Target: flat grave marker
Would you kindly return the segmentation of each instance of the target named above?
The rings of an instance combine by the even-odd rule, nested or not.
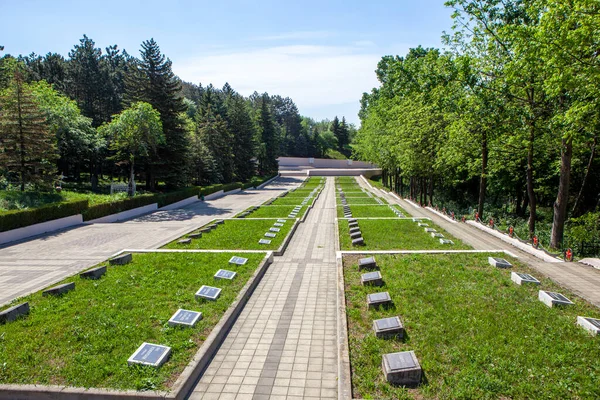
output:
[[[196,292],[195,297],[198,299],[216,300],[219,296],[221,292],[222,289],[210,286],[204,285]]]
[[[440,244],[444,244],[442,245],[449,244],[454,244],[454,242],[453,241],[448,239],[440,238]]]
[[[398,316],[394,316],[396,317],[392,317],[375,320],[373,322],[373,329],[377,337],[382,338],[403,338],[404,334],[404,328],[402,322]]]
[[[424,228],[425,232],[429,233],[433,233],[438,232],[433,228],[425,228],[425,230]]]
[[[200,232],[196,233],[190,234],[187,236],[192,239],[197,239],[202,237],[202,233]]]
[[[502,258],[492,257],[488,257],[488,260],[489,264],[495,267],[500,268],[511,268],[512,264],[506,260]]]
[[[540,285],[540,281],[531,275],[525,273],[511,272],[511,280],[517,284],[520,285],[529,283],[530,284]]]
[[[25,302],[14,306],[7,309],[1,312],[0,313],[0,324],[2,324],[16,320],[20,316],[29,314],[30,310],[29,303]]]
[[[269,227],[269,231],[277,233],[280,232],[280,229],[275,227],[271,227],[270,229]]]
[[[109,264],[112,265],[123,265],[127,264],[132,261],[132,254],[130,253],[126,253],[121,255],[120,255],[113,258],[109,260]]]
[[[350,232],[350,238],[353,239],[359,239],[357,238],[362,237],[362,234],[360,230],[354,232]]]
[[[418,226],[421,227],[428,227],[430,226],[426,223],[418,223]]]
[[[276,219],[277,223],[283,224],[288,220],[282,219],[277,219],[277,221]]]
[[[52,295],[55,296],[63,294],[75,289],[75,284],[74,282],[71,282],[67,283],[52,287],[43,291],[42,294],[44,296]]]
[[[368,308],[378,308],[384,306],[388,306],[392,304],[391,298],[388,292],[381,292],[377,293],[367,294],[367,302]]]
[[[381,274],[380,271],[372,271],[374,272],[369,272],[361,275],[361,283],[364,285],[383,286],[384,282]]]
[[[384,354],[382,358],[382,368],[388,382],[392,384],[406,386],[416,386],[421,382],[422,376],[422,370],[414,351],[406,351],[404,352],[392,353]]]
[[[100,266],[80,273],[80,278],[89,279],[95,279],[93,280],[100,279],[107,271],[107,266]]]
[[[233,256],[229,261],[230,264],[242,265],[246,264],[246,263],[248,260],[249,259],[237,256]]]
[[[374,257],[366,257],[368,258],[363,258],[359,259],[358,268],[359,266],[359,271],[365,269],[377,269],[378,267],[376,263],[376,261]]]
[[[127,361],[129,365],[138,364],[159,367],[167,360],[171,353],[171,347],[144,342],[130,357]]]
[[[169,319],[168,324],[170,326],[176,326],[193,327],[202,317],[202,313],[195,311],[180,309],[178,309],[174,315]]]
[[[178,243],[181,244],[190,244],[191,242],[191,238],[188,238],[184,239],[178,240]]]
[[[540,290],[539,292],[538,299],[549,307],[560,306],[572,305],[575,304],[563,295],[559,293]]]
[[[360,246],[364,245],[364,240],[361,235],[361,237],[360,237],[353,239],[352,240],[352,245],[355,246]]]
[[[274,238],[276,237],[276,233],[268,232],[264,234],[265,237]]]
[[[259,242],[259,244],[264,244],[266,245],[271,244],[271,240],[264,239],[260,239]]]
[[[589,317],[578,316],[577,319],[577,324],[581,326],[588,331],[594,336],[597,336],[600,332],[600,319],[593,318]]]
[[[221,280],[219,279],[233,280],[237,274],[236,272],[222,269],[220,269],[214,274],[214,279]]]

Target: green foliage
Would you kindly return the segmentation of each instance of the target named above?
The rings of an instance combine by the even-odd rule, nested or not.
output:
[[[580,217],[570,219],[567,228],[570,241],[575,244],[579,244],[583,242],[594,243],[598,241],[600,237],[600,211],[595,213],[588,213]]]
[[[11,210],[0,213],[0,232],[6,231],[39,223],[83,213],[88,209],[88,200],[78,200],[74,201],[60,202],[34,208],[19,210]]]
[[[157,195],[147,194],[142,195],[138,195],[124,199],[93,205],[83,211],[83,217],[84,221],[88,221],[110,215],[155,203],[158,202]]]

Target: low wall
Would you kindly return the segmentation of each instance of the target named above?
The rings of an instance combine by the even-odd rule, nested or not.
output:
[[[3,244],[50,232],[78,225],[83,223],[83,216],[80,214],[70,216],[53,220],[31,225],[25,227],[14,229],[0,233],[0,244]]]
[[[347,169],[310,169],[306,171],[309,176],[358,176],[363,175],[367,177],[375,176],[381,174],[381,169],[366,169],[351,168]]]
[[[283,169],[290,168],[295,169],[303,167],[308,168],[335,168],[346,169],[357,168],[370,169],[377,168],[377,166],[373,164],[360,161],[348,160],[327,159],[313,158],[287,157],[278,157],[279,169]]]
[[[154,203],[148,205],[128,210],[96,219],[85,222],[91,224],[96,223],[110,223],[128,219],[154,211],[158,209],[158,203]]]
[[[196,196],[192,196],[183,200],[173,203],[163,207],[159,208],[159,210],[171,210],[183,207],[193,203],[199,201],[199,199],[197,195]]]

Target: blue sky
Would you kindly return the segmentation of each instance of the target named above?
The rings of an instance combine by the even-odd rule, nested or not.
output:
[[[221,87],[227,80],[237,92],[248,95],[255,91],[292,97],[302,114],[318,119],[345,115],[350,122],[358,123],[359,101],[362,93],[377,85],[374,71],[381,56],[389,54],[405,54],[407,50],[420,44],[426,47],[441,47],[441,32],[451,30],[451,10],[445,7],[442,0],[304,1],[300,2],[263,0],[210,1],[62,1],[0,0],[0,45],[5,45],[5,53],[20,54],[56,52],[66,55],[85,33],[101,48],[115,44],[137,57],[141,41],[153,37],[173,63],[173,71],[184,80]]]

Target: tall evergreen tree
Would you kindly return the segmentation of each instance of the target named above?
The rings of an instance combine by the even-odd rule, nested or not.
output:
[[[337,116],[335,116],[331,124],[331,128],[330,129],[333,134],[337,140],[338,142],[338,149],[341,149],[340,141],[341,131],[340,122]]]
[[[278,146],[276,134],[276,128],[274,119],[269,108],[269,97],[267,93],[263,94],[257,123],[259,129],[260,141],[260,145],[258,153],[259,169],[262,174],[269,174],[274,173],[278,170],[277,153]]]
[[[253,159],[256,147],[254,138],[256,133],[256,129],[251,117],[247,104],[243,97],[234,92],[226,101],[228,126],[232,136],[233,142],[232,152],[234,157],[234,171],[236,180],[245,181],[249,180],[254,174],[255,170]]]
[[[345,119],[345,117],[343,117],[339,127],[338,145],[339,151],[348,156],[346,147],[349,145],[349,129]]]
[[[54,168],[53,162],[57,157],[55,136],[49,132],[46,120],[36,102],[31,90],[24,81],[22,68],[18,67],[14,72],[13,78],[8,88],[0,92],[0,163],[8,173],[16,173],[19,177],[21,191],[25,191],[26,183],[43,181],[50,182]]]
[[[225,121],[209,106],[204,115],[198,114],[198,134],[215,160],[216,166],[216,171],[219,177],[221,183],[231,182],[233,180],[234,172],[232,145],[233,139]]]
[[[125,84],[126,88],[125,99],[126,103],[141,101],[151,104],[160,114],[166,142],[158,148],[158,156],[152,156],[148,161],[146,167],[146,185],[149,190],[154,190],[158,179],[165,180],[168,186],[181,186],[185,184],[187,179],[187,155],[188,139],[179,114],[185,111],[186,107],[180,94],[181,90],[181,81],[173,74],[171,61],[162,54],[158,45],[153,39],[143,42],[140,50],[141,60],[137,60],[132,66],[132,72],[126,75]]]

